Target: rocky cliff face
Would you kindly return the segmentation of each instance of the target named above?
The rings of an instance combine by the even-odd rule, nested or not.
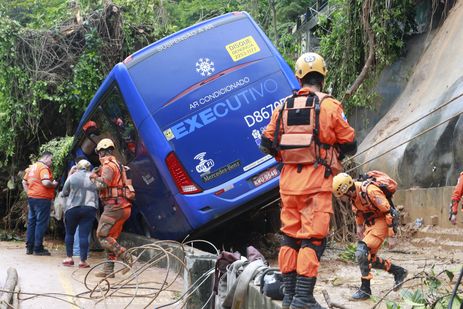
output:
[[[378,91],[384,98],[386,105],[390,107],[384,115],[366,135],[359,147],[360,152],[426,114],[460,95],[461,96],[445,107],[411,126],[395,136],[367,151],[356,159],[357,164],[363,163],[417,135],[429,128],[463,111],[463,2],[459,1],[450,12],[442,26],[432,36],[422,36],[425,48],[417,48],[423,52],[407,55],[405,60],[399,61],[399,65],[404,64],[397,75],[400,85],[395,88],[400,95],[387,96],[386,84],[378,86]],[[463,169],[463,116],[458,116],[381,157],[361,167],[362,170],[380,169],[388,173],[399,181],[401,188],[455,185],[458,175]],[[357,128],[361,122],[357,119]]]

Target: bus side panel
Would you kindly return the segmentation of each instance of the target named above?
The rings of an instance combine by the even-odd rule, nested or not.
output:
[[[164,158],[170,150],[164,137],[148,112],[133,84],[124,65],[118,64],[115,69],[115,75],[128,108],[137,129],[139,140],[136,159],[129,164],[131,175],[136,193],[136,199],[134,203],[133,212],[129,223],[130,229],[143,234],[147,234],[140,225],[141,217],[146,221],[150,234],[158,239],[181,239],[190,232],[192,228],[181,209],[177,204],[173,196],[173,192],[170,188],[176,188],[169,175],[167,170],[157,167],[165,165]]]
[[[181,239],[191,231],[191,226],[178,206],[170,191],[163,182],[157,168],[151,159],[142,141],[138,144],[139,153],[136,159],[129,164],[130,170],[130,174],[133,180],[133,184],[136,189],[136,198],[133,204],[131,219],[127,224],[128,230],[133,230],[140,234],[147,234],[148,231],[151,236],[160,239]]]

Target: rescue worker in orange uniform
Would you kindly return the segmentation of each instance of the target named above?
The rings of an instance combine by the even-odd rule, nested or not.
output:
[[[104,206],[104,210],[101,216],[97,230],[97,235],[102,247],[106,250],[109,261],[104,264],[103,272],[96,273],[96,277],[105,277],[114,278],[114,262],[110,262],[119,258],[126,263],[130,264],[129,255],[125,254],[126,248],[122,247],[117,241],[123,227],[124,222],[129,218],[132,206],[130,201],[133,197],[128,191],[124,182],[126,177],[124,168],[122,164],[118,162],[113,154],[114,144],[111,139],[103,139],[96,145],[96,152],[98,153],[101,164],[100,168],[95,172],[90,175],[90,179],[94,181],[99,191],[100,198]]]
[[[50,168],[52,165],[53,155],[51,152],[45,151],[37,162],[33,164],[26,169],[22,183],[24,190],[28,197],[28,214],[27,227],[26,254],[31,254],[43,256],[49,256],[50,252],[43,247],[43,239],[49,223],[51,202],[54,198],[55,192],[58,182],[54,179]]]
[[[461,172],[458,181],[451,198],[451,203],[449,207],[450,209],[450,214],[449,219],[453,225],[456,225],[457,221],[456,222],[456,217],[458,210],[458,205],[460,201],[463,194],[463,172]]]
[[[272,155],[284,164],[280,174],[281,218],[281,230],[284,236],[278,259],[279,267],[283,275],[284,287],[283,308],[322,308],[314,298],[313,293],[318,274],[319,260],[324,250],[329,229],[330,217],[333,212],[331,190],[333,177],[341,168],[340,160],[343,155],[356,153],[356,144],[354,130],[348,123],[343,111],[342,104],[330,96],[321,92],[327,72],[325,61],[321,56],[315,53],[305,53],[296,61],[295,74],[302,87],[292,96],[287,98],[283,106],[274,110],[270,122],[263,133],[260,146],[261,151]]]
[[[370,281],[373,277],[370,271],[372,268],[384,270],[390,273],[394,276],[394,292],[400,289],[408,273],[405,269],[377,256],[378,251],[386,238],[394,236],[392,223],[393,219],[390,212],[391,206],[383,191],[379,187],[372,183],[366,183],[358,181],[354,181],[351,176],[345,173],[340,173],[333,178],[333,195],[345,202],[351,201],[357,227],[357,235],[359,239],[355,256],[361,272],[361,285],[357,292],[351,297],[355,300],[362,300],[369,299],[371,295]]]

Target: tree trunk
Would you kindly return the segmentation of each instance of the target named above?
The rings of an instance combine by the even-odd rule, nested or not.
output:
[[[374,34],[369,23],[370,13],[372,9],[373,0],[364,0],[362,8],[362,23],[366,35],[368,40],[368,46],[369,50],[368,57],[366,61],[362,70],[352,85],[349,90],[347,90],[344,96],[343,100],[349,98],[358,89],[365,79],[368,73],[368,72],[372,65],[374,60],[374,49],[375,47]]]
[[[277,46],[278,45],[278,41],[277,24],[277,19],[276,12],[275,1],[273,0],[269,0],[269,4],[272,12],[272,22],[274,30],[274,36],[273,40],[275,45]]]

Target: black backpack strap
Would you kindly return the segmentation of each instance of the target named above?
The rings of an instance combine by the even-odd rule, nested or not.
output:
[[[279,143],[278,139],[280,131],[280,127],[282,119],[282,115],[285,108],[288,107],[293,107],[294,105],[294,101],[297,96],[295,93],[293,96],[286,99],[285,102],[279,112],[279,114],[276,122],[276,126],[273,139],[273,148],[278,151],[279,149]]]
[[[286,107],[289,108],[293,108],[294,106],[295,96],[288,98],[285,103],[286,103]]]
[[[315,121],[314,136],[316,156],[315,169],[319,164],[324,166],[325,170],[324,177],[327,178],[332,174],[332,170],[330,165],[325,159],[321,157],[321,148],[327,150],[333,146],[329,144],[321,143],[319,136],[320,130],[320,118],[321,104],[327,96],[326,96],[320,101],[318,95],[315,95],[315,108],[314,106],[315,114]]]
[[[319,99],[317,95],[316,94],[314,100],[315,100],[314,104],[315,118],[315,127],[313,131],[314,135],[315,142],[319,145],[320,145],[319,134],[320,122],[319,124],[320,118],[319,120],[320,116],[321,104]]]

